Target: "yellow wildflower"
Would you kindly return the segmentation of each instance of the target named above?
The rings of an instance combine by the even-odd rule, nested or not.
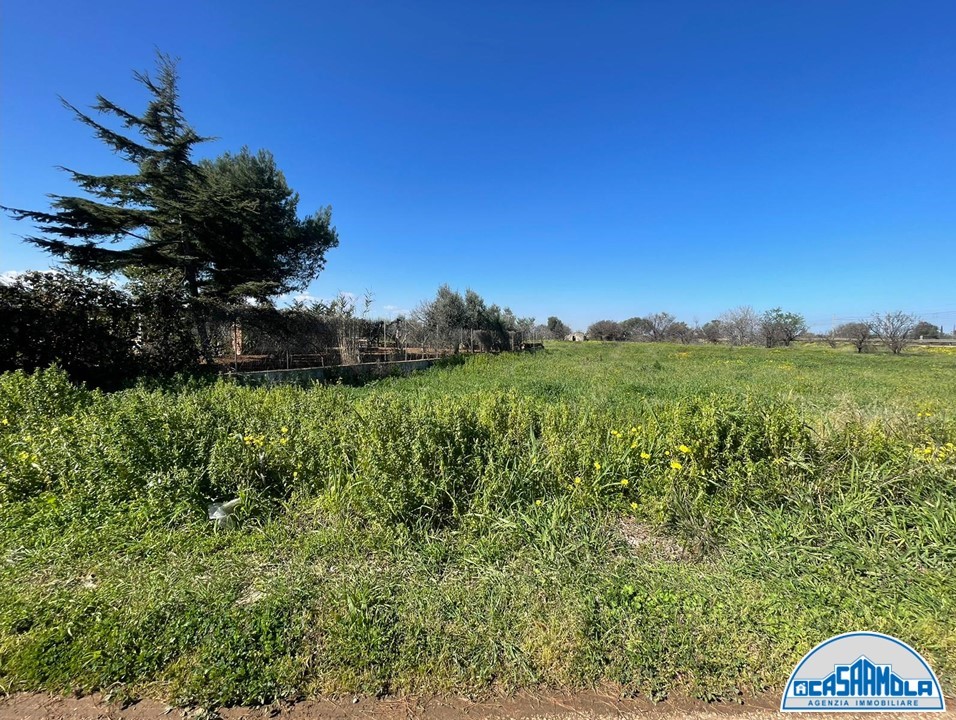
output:
[[[281,429],[281,433],[285,434],[289,432],[289,431],[288,427],[284,426]]]
[[[645,460],[649,460],[652,456],[647,452],[645,451],[640,453],[640,455],[641,459]]]
[[[595,470],[600,471],[602,466],[601,466],[600,462],[596,461],[595,460],[594,465]]]
[[[630,505],[632,510],[637,510],[638,506],[638,503],[636,502],[632,502]]]
[[[5,417],[0,420],[0,424],[5,425],[3,426],[9,425],[9,422],[7,418]]]
[[[541,506],[542,505],[542,501],[539,499],[535,501],[535,505],[537,506]]]
[[[581,476],[580,478],[579,476],[574,478],[573,483],[576,485],[580,485],[582,482]]]
[[[285,445],[287,445],[288,441],[288,439],[286,438],[281,438],[280,440],[280,444],[284,446]]]
[[[682,464],[676,460],[672,460],[670,464],[670,467],[675,470],[679,470],[682,469]]]
[[[691,447],[690,449],[687,445],[681,444],[678,448],[678,449],[681,453],[688,454],[691,452]]]
[[[621,478],[620,484],[622,487],[626,487],[629,485],[629,481],[627,478],[623,478],[622,480]]]

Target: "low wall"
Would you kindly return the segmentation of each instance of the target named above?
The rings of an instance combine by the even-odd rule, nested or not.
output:
[[[316,382],[334,382],[340,380],[345,383],[356,382],[399,375],[407,375],[415,371],[427,369],[436,362],[437,358],[426,359],[357,364],[353,365],[242,372],[230,375],[243,384],[293,384],[306,385]]]

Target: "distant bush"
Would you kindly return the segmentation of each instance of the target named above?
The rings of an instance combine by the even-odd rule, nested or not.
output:
[[[592,324],[588,329],[586,334],[588,338],[599,340],[610,341],[621,340],[625,338],[625,332],[620,323],[609,320],[601,320]]]
[[[935,324],[920,320],[910,332],[910,335],[915,339],[939,339],[941,336],[941,328]]]

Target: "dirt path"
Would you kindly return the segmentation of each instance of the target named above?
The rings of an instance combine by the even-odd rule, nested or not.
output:
[[[106,702],[98,694],[80,698],[21,693],[0,699],[0,720],[148,720],[217,717],[227,720],[264,720],[271,718],[294,720],[495,720],[507,718],[530,720],[560,719],[593,720],[639,718],[647,720],[763,720],[773,717],[780,718],[777,699],[772,697],[754,698],[743,704],[707,704],[696,701],[672,701],[656,704],[640,699],[622,699],[613,694],[591,691],[571,694],[551,693],[523,693],[512,696],[482,701],[475,701],[454,697],[403,697],[378,700],[366,698],[323,699],[255,708],[243,707],[224,708],[213,714],[204,714],[202,710],[175,708],[156,701],[146,700],[124,707]],[[946,713],[893,714],[873,713],[828,714],[821,717],[880,719],[894,717],[922,718],[928,720],[956,720],[956,701],[949,699]],[[803,714],[796,718],[820,720],[821,715]]]

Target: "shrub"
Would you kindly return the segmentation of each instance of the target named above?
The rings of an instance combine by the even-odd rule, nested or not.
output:
[[[75,381],[113,387],[135,374],[135,364],[133,352],[136,327],[132,302],[126,294],[110,285],[79,274],[60,272],[27,272],[17,277],[11,284],[0,284],[0,361],[0,370],[23,369],[32,370],[58,363]]]

